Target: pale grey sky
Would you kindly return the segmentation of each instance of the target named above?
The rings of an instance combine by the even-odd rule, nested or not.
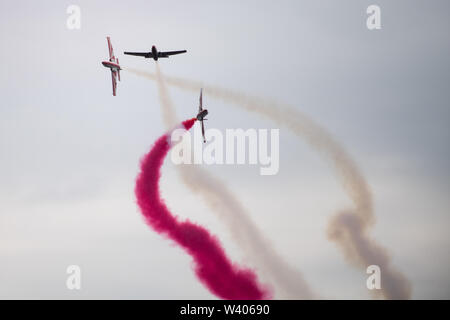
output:
[[[155,83],[123,71],[117,97],[111,97],[110,72],[100,64],[108,55],[105,36],[110,36],[121,65],[154,72],[154,61],[122,55],[123,51],[149,50],[154,43],[161,50],[187,49],[189,53],[158,62],[164,74],[195,79],[292,104],[332,132],[356,160],[372,188],[377,220],[372,236],[391,251],[394,265],[405,273],[413,285],[413,298],[450,298],[449,257],[450,188],[449,147],[450,55],[448,1],[165,1],[4,1],[0,3],[0,30],[2,71],[0,75],[1,101],[0,112],[0,298],[214,298],[194,277],[187,254],[145,226],[135,204],[133,189],[140,158],[164,131]],[[350,203],[338,185],[328,164],[285,128],[280,128],[280,173],[275,176],[259,176],[257,166],[212,166],[206,169],[224,179],[244,203],[255,222],[286,260],[302,272],[313,288],[328,298],[369,298],[364,273],[349,266],[333,243],[326,239],[327,218]],[[170,163],[165,164],[161,190],[175,213],[203,224],[216,234],[234,261],[245,264],[245,258],[224,225],[182,183]],[[205,102],[211,113],[208,125],[217,128],[277,128],[273,123],[205,96]],[[180,118],[191,117],[197,106],[198,95],[170,89]],[[75,292],[65,289],[66,267],[72,263],[82,266],[82,291]],[[381,6],[382,30],[370,31],[366,28],[366,7],[372,3]],[[66,8],[72,3],[81,7],[81,30],[66,29]]]

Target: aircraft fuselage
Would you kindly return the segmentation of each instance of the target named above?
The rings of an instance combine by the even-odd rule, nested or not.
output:
[[[103,61],[102,64],[103,66],[111,69],[112,70],[116,71],[121,70],[121,69],[120,65],[114,62],[110,61]]]
[[[155,45],[153,45],[152,48],[152,55],[154,60],[157,61],[158,59],[158,53],[157,49]]]
[[[202,111],[198,113],[197,118],[197,120],[202,121],[207,114],[208,114],[208,110],[206,109],[202,110]]]

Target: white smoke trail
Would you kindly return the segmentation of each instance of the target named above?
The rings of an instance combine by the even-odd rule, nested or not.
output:
[[[352,201],[354,205],[353,209],[340,212],[330,220],[327,232],[329,239],[336,242],[350,263],[365,270],[367,266],[374,264],[379,266],[382,272],[381,283],[381,290],[374,290],[374,294],[380,294],[387,299],[408,299],[411,295],[411,286],[406,277],[394,268],[391,263],[390,258],[385,249],[379,246],[368,234],[368,230],[374,223],[374,218],[371,193],[365,180],[354,162],[344,148],[323,128],[293,107],[268,100],[249,96],[242,93],[189,80],[173,77],[166,77],[166,82],[170,85],[186,90],[197,92],[201,86],[208,95],[222,100],[249,111],[258,113],[279,124],[287,127],[304,140],[316,150],[328,161],[332,164],[337,174],[338,179]],[[155,81],[155,77],[152,73],[143,72],[139,70],[131,69],[133,73]]]
[[[202,168],[195,166],[178,165],[177,168],[184,183],[193,191],[199,194],[210,208],[226,223],[234,239],[242,249],[249,262],[255,266],[262,278],[275,285],[277,296],[283,299],[311,299],[315,296],[300,273],[287,264],[276,252],[259,231],[241,204],[228,188],[225,183]],[[156,68],[156,77],[164,121],[167,128],[171,128],[178,122],[173,104],[168,93],[163,77],[157,63]]]

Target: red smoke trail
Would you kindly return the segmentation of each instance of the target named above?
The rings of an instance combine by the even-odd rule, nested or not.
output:
[[[168,141],[171,135],[165,134],[156,141],[149,153],[145,155],[141,162],[141,171],[136,179],[135,193],[138,205],[148,224],[157,232],[167,236],[186,250],[194,260],[194,271],[202,283],[213,293],[222,299],[261,299],[268,298],[268,292],[260,287],[257,282],[256,275],[250,270],[240,268],[232,264],[226,256],[217,239],[204,228],[188,221],[179,221],[177,217],[173,216],[161,198],[159,190],[160,169],[167,154],[171,147]],[[189,130],[195,122],[196,118],[182,122],[185,129]]]

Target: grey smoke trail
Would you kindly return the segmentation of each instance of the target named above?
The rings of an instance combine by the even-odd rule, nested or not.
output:
[[[374,223],[374,217],[371,193],[365,180],[354,162],[346,151],[328,132],[306,116],[292,107],[268,100],[249,96],[242,93],[204,84],[190,80],[173,77],[165,77],[168,84],[179,88],[196,92],[203,86],[208,95],[233,104],[248,111],[258,113],[279,124],[287,127],[303,139],[323,156],[334,168],[341,184],[353,203],[354,209],[343,211],[334,216],[330,220],[327,233],[330,240],[335,241],[351,264],[364,269],[368,266],[374,264],[379,266],[382,272],[381,281],[382,290],[374,290],[376,294],[382,295],[385,299],[408,299],[411,295],[411,286],[406,277],[392,266],[390,258],[386,250],[378,245],[369,235],[369,229]],[[140,76],[155,80],[155,76],[153,74],[133,69],[132,72]]]
[[[242,249],[246,256],[256,268],[263,278],[275,285],[277,295],[283,299],[311,299],[315,296],[300,273],[287,264],[276,252],[259,231],[241,204],[228,188],[225,183],[202,168],[195,166],[178,165],[177,168],[184,183],[193,191],[199,194],[210,208],[226,223],[233,237]],[[156,78],[162,109],[164,124],[171,129],[178,122],[173,104],[171,100],[158,64],[156,64]]]

